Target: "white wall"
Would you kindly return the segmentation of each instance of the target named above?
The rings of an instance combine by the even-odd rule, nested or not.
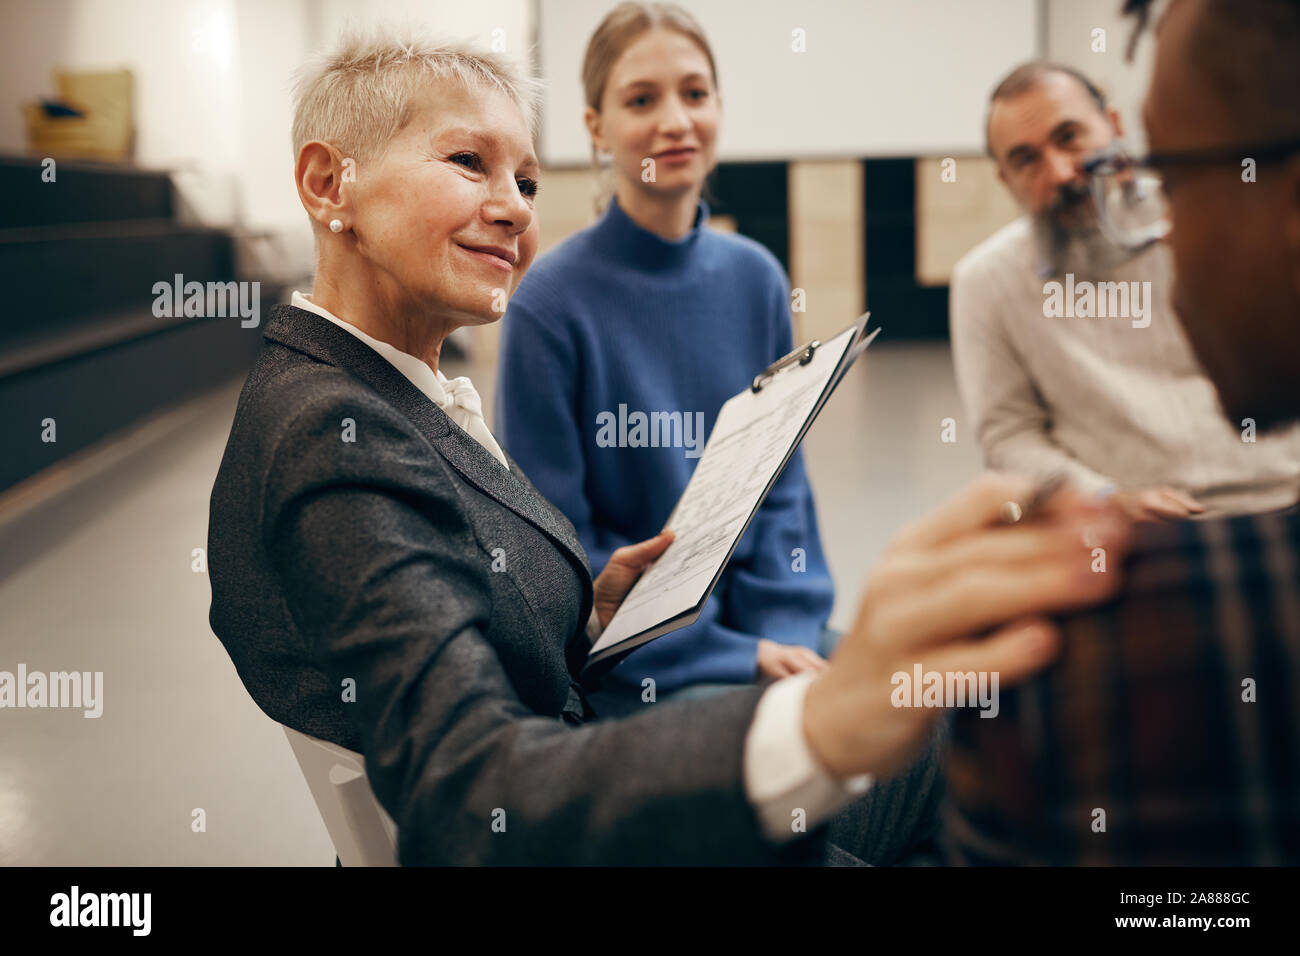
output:
[[[1117,0],[1049,0],[1047,11],[1047,53],[1049,57],[1078,69],[1097,83],[1121,114],[1126,140],[1138,150],[1145,149],[1145,137],[1141,123],[1141,106],[1149,80],[1153,61],[1154,45],[1149,34],[1140,40],[1132,64],[1125,62],[1125,52],[1134,21],[1120,15],[1121,3]],[[1105,52],[1094,50],[1093,30],[1104,30]]]
[[[724,111],[718,154],[729,160],[952,154],[982,150],[983,97],[1008,66],[1034,55],[1038,36],[1036,0],[764,0],[689,0],[684,4],[700,22],[715,52]],[[608,0],[540,0],[539,41],[542,68],[550,85],[541,148],[544,162],[579,165],[590,161],[590,144],[581,119],[584,104],[579,76],[585,46],[600,19],[614,5]],[[792,51],[792,33],[805,30],[806,52]]]
[[[1140,109],[1150,71],[1153,47],[1148,36],[1130,65],[1123,56],[1133,21],[1120,15],[1121,0],[804,0],[683,0],[704,28],[716,52],[724,103],[724,120],[719,147],[724,160],[981,153],[986,100],[997,80],[1019,62],[1043,54],[1092,75],[1120,110],[1133,143],[1141,148]],[[549,164],[588,164],[591,149],[581,119],[583,104],[579,70],[587,40],[614,0],[539,0],[538,30],[541,65],[549,85],[541,150]],[[806,30],[808,52],[796,55],[789,49],[792,29]],[[1105,30],[1105,52],[1094,51],[1094,29]]]

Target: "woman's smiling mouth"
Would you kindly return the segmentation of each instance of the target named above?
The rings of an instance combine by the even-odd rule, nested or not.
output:
[[[680,164],[691,161],[699,150],[695,147],[680,147],[662,151],[654,155],[654,159],[673,165]]]
[[[456,243],[460,248],[476,258],[506,272],[512,272],[518,257],[516,252],[504,247],[488,245],[480,245],[472,246],[461,243]]]

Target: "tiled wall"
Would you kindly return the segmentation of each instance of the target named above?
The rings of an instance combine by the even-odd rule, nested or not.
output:
[[[792,287],[803,290],[804,311],[794,314],[797,343],[833,334],[857,316],[868,303],[878,324],[887,325],[890,340],[946,336],[947,284],[952,266],[963,253],[1018,214],[987,156],[955,156],[956,182],[942,181],[942,157],[916,159],[800,161],[787,163],[723,163],[712,177],[706,196],[714,213],[711,227],[738,231],[766,244],[789,271]],[[541,253],[596,220],[597,175],[588,167],[545,170],[537,203],[542,232]],[[493,361],[499,337],[499,323],[472,330],[476,361]]]

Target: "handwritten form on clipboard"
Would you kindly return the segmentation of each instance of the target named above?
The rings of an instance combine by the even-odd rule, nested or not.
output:
[[[747,390],[724,403],[701,457],[684,492],[665,525],[674,531],[674,541],[632,588],[590,652],[589,660],[625,641],[697,610],[714,584],[746,526],[790,456],[837,373],[843,374],[848,363],[870,340],[859,341],[866,318],[818,347],[807,365],[793,365],[768,378],[758,392]],[[856,353],[847,357],[851,345]]]

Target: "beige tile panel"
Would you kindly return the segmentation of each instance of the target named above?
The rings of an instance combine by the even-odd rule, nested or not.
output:
[[[980,155],[954,156],[955,182],[943,181],[943,157],[918,158],[916,168],[916,211],[917,217],[916,244],[917,280],[924,285],[948,285],[953,266],[961,256],[999,228],[1020,216],[1020,211],[1009,193],[997,177],[996,165],[989,157]]]
[[[805,312],[796,315],[795,337],[799,342],[831,336],[858,315],[865,299],[863,246],[864,222],[862,167],[858,160],[792,161],[789,168],[790,267],[792,286],[805,290]]]

